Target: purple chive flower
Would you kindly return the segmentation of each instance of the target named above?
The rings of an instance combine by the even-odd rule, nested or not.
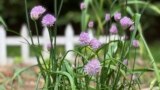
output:
[[[132,26],[134,22],[129,18],[125,16],[126,17],[123,17],[120,21],[121,26],[125,29],[131,26],[131,24]]]
[[[123,62],[124,65],[128,65],[128,60],[126,58]]]
[[[105,20],[108,22],[110,19],[110,14],[108,12],[105,16]]]
[[[100,71],[101,68],[99,60],[95,59],[93,59],[87,63],[84,68],[84,72],[91,76],[93,76],[97,75]]]
[[[94,40],[93,38],[90,42],[90,46],[94,49],[96,50],[97,49],[101,46],[101,42],[94,38]]]
[[[32,20],[36,20],[40,18],[39,17],[47,10],[45,8],[39,5],[37,6],[36,6],[31,9],[30,16]]]
[[[49,27],[53,26],[56,20],[56,19],[53,15],[49,14],[46,14],[42,19],[42,25],[45,26]]]
[[[80,5],[80,9],[82,10],[86,8],[86,4],[83,2],[81,2]]]
[[[115,21],[119,21],[121,18],[121,13],[117,12],[114,14],[114,17]]]
[[[118,32],[118,30],[116,24],[112,24],[110,29],[109,30],[111,34],[117,34]]]
[[[79,42],[80,40],[81,45],[89,45],[90,42],[90,38],[88,33],[84,32],[82,32],[79,37]]]
[[[133,40],[132,43],[133,47],[138,48],[139,46],[139,41],[137,40]]]
[[[93,20],[92,22],[91,20],[88,24],[89,29],[90,28],[93,28],[94,24]]]
[[[135,28],[135,26],[133,25],[128,29],[131,31],[133,31]]]

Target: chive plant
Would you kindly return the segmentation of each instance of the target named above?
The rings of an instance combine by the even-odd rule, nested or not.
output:
[[[57,23],[63,4],[63,0],[60,0],[60,6],[57,2],[57,0],[54,0],[54,14],[47,12],[46,8],[40,5],[36,6],[31,9],[30,14],[28,14],[27,5],[27,1],[25,0],[26,16],[31,41],[30,46],[31,44],[33,50],[36,54],[39,69],[40,69],[37,80],[35,89],[39,90],[38,84],[41,77],[45,80],[43,89],[46,90],[83,90],[81,89],[88,90],[121,90],[140,89],[140,83],[139,76],[142,71],[137,72],[135,65],[137,53],[137,49],[139,49],[139,43],[137,35],[137,32],[139,32],[141,37],[143,40],[146,46],[153,63],[154,68],[156,72],[157,77],[159,80],[159,76],[156,65],[153,58],[143,37],[142,33],[140,33],[140,22],[141,14],[137,13],[132,13],[132,15],[128,15],[128,4],[130,0],[99,0],[101,1],[95,0],[85,0],[80,3],[80,8],[82,12],[81,23],[81,27],[82,31],[79,37],[79,45],[74,50],[70,50],[60,57],[57,57],[57,46],[56,42],[57,32]],[[44,57],[39,49],[40,48],[39,37],[39,31],[37,25],[38,19],[42,20],[41,21],[41,25],[48,28],[50,39],[50,44],[51,44],[48,48],[50,56],[49,55],[49,60],[45,60]],[[35,25],[37,36],[38,45],[34,44],[32,36],[32,31],[30,27],[30,21],[29,17],[31,18]],[[130,68],[128,64],[130,58],[130,54],[131,50],[135,50],[135,55],[133,59],[134,60]],[[75,53],[74,54],[73,58],[75,63],[70,63],[66,57],[69,52]],[[92,29],[94,33],[94,37],[90,37],[87,28]],[[102,34],[108,38],[102,43],[99,38]],[[106,3],[110,4],[106,7]],[[129,32],[129,35],[126,33]],[[115,36],[119,36],[118,38]],[[126,35],[123,37],[121,36]]]

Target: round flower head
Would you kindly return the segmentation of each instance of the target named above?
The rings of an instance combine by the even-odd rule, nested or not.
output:
[[[88,24],[89,29],[90,28],[93,28],[94,24],[93,20],[92,22],[91,20]]]
[[[94,49],[96,50],[97,49],[101,46],[101,42],[94,38],[94,40],[93,38],[90,42],[90,46]]]
[[[39,5],[34,7],[33,7],[30,13],[30,16],[32,20],[36,20],[40,18],[39,17],[47,10],[45,8]]]
[[[133,25],[128,29],[131,31],[133,31],[135,28],[135,26]]]
[[[138,48],[139,46],[139,41],[137,40],[133,40],[132,43],[133,47]]]
[[[117,30],[116,24],[112,24],[110,29],[109,30],[111,34],[117,34],[118,32],[118,28]]]
[[[79,42],[80,40],[81,45],[89,45],[90,42],[90,38],[88,33],[84,32],[82,32],[79,37]]]
[[[117,12],[114,14],[114,17],[115,21],[119,21],[121,18],[121,13]]]
[[[42,25],[45,26],[49,27],[53,26],[56,20],[56,19],[53,15],[49,14],[46,14],[42,19]]]
[[[134,22],[129,18],[125,16],[126,17],[123,17],[120,21],[121,26],[125,29],[131,26],[131,24],[132,26]]]
[[[108,12],[105,16],[105,20],[108,22],[110,19],[110,14]]]
[[[84,2],[81,2],[80,5],[80,9],[82,10],[86,8],[86,6]]]
[[[91,76],[94,76],[98,74],[98,71],[99,73],[101,68],[99,60],[95,59],[93,59],[87,63],[84,68],[84,72]]]

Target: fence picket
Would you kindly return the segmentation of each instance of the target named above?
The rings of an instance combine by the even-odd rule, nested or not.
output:
[[[42,36],[43,40],[43,46],[42,44],[43,50],[44,59],[45,57],[46,59],[49,55],[48,54],[48,49],[47,48],[50,43],[51,45],[49,37],[49,33],[47,27],[45,27],[44,29],[43,27],[43,32]]]
[[[70,24],[66,27],[65,34],[65,51],[72,50],[74,49],[74,32],[73,28]],[[68,59],[72,59],[73,57],[73,53],[71,52],[69,52],[66,57]]]
[[[0,65],[3,65],[7,64],[7,51],[6,38],[6,32],[3,26],[0,26]]]
[[[21,29],[21,36],[24,38],[22,42],[21,40],[21,53],[22,59],[24,62],[28,62],[29,58],[30,47],[29,46],[28,42],[26,40],[30,41],[27,39],[30,39],[28,35],[28,30],[26,26],[27,25],[23,25]]]
[[[32,43],[31,42],[29,35],[28,30],[26,25],[23,25],[21,29],[21,33],[20,33],[22,37],[17,36],[15,37],[8,37],[6,36],[6,32],[2,25],[0,28],[0,60],[0,65],[4,65],[8,63],[9,61],[9,57],[7,57],[7,45],[14,46],[12,45],[17,45],[21,47],[21,53],[22,59],[24,63],[35,64],[36,62],[36,58],[34,57],[30,57],[30,47],[28,43],[28,42]],[[65,32],[65,36],[57,36],[57,45],[64,45],[65,47],[65,51],[72,50],[74,49],[74,45],[79,43],[78,39],[79,37],[74,35],[74,31],[72,25],[70,24],[69,23],[66,27]],[[42,34],[43,35],[39,37],[40,41],[40,45],[42,46],[43,50],[42,54],[43,54],[45,59],[49,57],[49,53],[47,49],[47,48],[50,43],[49,35],[48,30],[47,28],[44,28]],[[100,36],[99,40],[103,43],[109,41],[109,36]],[[73,52],[70,52],[67,56],[66,58],[72,61],[74,57]],[[37,45],[38,44],[36,36],[33,36],[33,40],[35,45]],[[92,30],[88,30],[88,32],[91,38],[93,38],[93,34]],[[118,40],[119,36],[111,36],[110,37],[111,40],[115,39],[115,37],[116,37]]]

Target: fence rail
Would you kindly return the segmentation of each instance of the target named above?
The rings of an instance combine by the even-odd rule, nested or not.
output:
[[[28,30],[26,25],[22,25],[22,27],[20,31],[20,36],[11,37],[7,37],[5,29],[3,26],[0,26],[0,65],[5,65],[9,63],[13,63],[13,58],[11,57],[7,57],[7,46],[14,46],[14,45],[22,47],[21,48],[21,56],[24,63],[31,64],[35,64],[36,62],[36,61],[35,57],[30,57],[30,48],[28,42],[27,44],[27,40],[30,44],[31,43],[30,36],[29,38]],[[69,23],[66,27],[65,31],[65,35],[63,36],[57,36],[57,45],[64,45],[65,47],[65,51],[72,50],[74,49],[75,44],[77,44],[79,43],[78,38],[79,37],[74,35],[74,31],[71,25]],[[48,52],[47,51],[47,47],[50,42],[49,41],[49,36],[47,28],[44,28],[42,31],[42,36],[39,37],[40,42],[40,46],[41,44],[43,48],[43,52],[42,52],[45,57],[47,57]],[[102,43],[107,42],[109,41],[106,36],[102,36],[99,38]],[[38,45],[38,41],[36,36],[33,36],[33,38],[34,44]],[[71,52],[70,54],[67,55],[67,58],[71,58],[73,56]],[[90,31],[89,29],[89,33],[92,38],[93,36],[91,29]],[[118,36],[114,36],[114,37],[119,38]]]

